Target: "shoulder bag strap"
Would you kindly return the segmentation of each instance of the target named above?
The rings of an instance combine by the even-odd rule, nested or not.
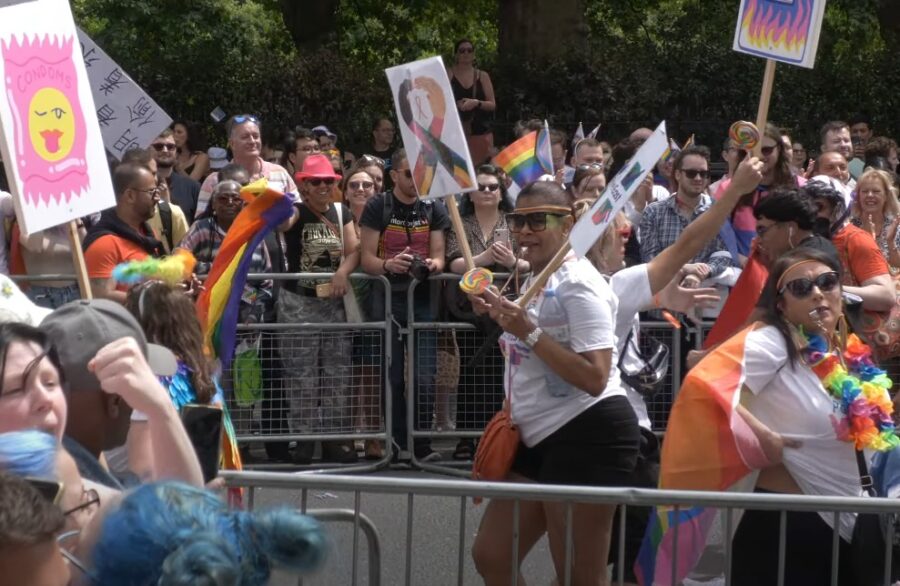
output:
[[[868,496],[873,497],[877,496],[874,486],[873,479],[869,473],[867,464],[865,458],[864,452],[860,450],[855,450],[856,459],[860,478],[861,486]]]

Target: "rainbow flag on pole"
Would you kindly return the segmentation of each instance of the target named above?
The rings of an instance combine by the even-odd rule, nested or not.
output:
[[[508,146],[494,158],[494,164],[502,168],[518,187],[515,192],[544,175],[554,173],[549,135],[549,130],[546,125],[542,130],[529,133]]]
[[[247,204],[239,214],[228,231],[216,256],[205,284],[205,289],[197,301],[197,310],[204,336],[204,348],[210,355],[220,359],[223,370],[227,369],[233,356],[241,299],[249,270],[253,252],[269,232],[289,218],[292,212],[292,200],[283,193],[268,188],[266,180],[262,179],[243,187],[240,194]]]
[[[728,340],[690,371],[678,395],[669,419],[662,453],[659,488],[668,490],[747,491],[754,478],[749,474],[765,465],[766,458],[753,432],[736,410],[744,377],[744,350],[746,337],[754,326],[750,326]],[[709,531],[715,519],[717,509],[700,507],[681,509],[659,506],[651,517],[635,566],[635,573],[641,586],[667,585],[681,582],[695,566],[705,548]]]

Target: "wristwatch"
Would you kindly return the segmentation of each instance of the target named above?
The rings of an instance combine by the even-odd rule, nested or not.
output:
[[[533,348],[538,341],[538,340],[543,333],[542,329],[539,327],[537,327],[529,333],[522,341],[528,348]]]

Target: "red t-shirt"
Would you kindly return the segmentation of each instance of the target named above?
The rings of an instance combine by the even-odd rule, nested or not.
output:
[[[871,234],[856,226],[848,223],[836,234],[832,237],[832,241],[840,257],[845,275],[845,284],[860,285],[871,278],[889,274],[889,267],[875,239]]]

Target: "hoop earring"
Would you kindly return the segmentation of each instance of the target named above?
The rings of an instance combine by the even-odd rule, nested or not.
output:
[[[796,247],[793,242],[792,240],[793,234],[793,229],[789,227],[789,239],[788,237],[790,249],[791,248],[792,249]]]

